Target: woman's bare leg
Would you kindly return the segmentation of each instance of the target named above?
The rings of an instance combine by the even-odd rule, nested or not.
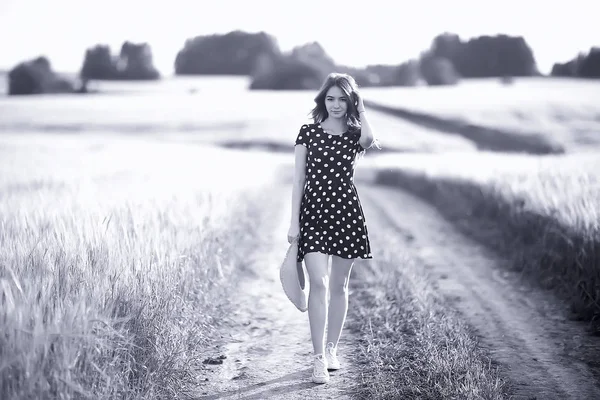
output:
[[[349,279],[354,260],[352,259],[344,259],[337,256],[332,256],[332,261],[331,272],[329,282],[329,286],[330,300],[328,314],[327,343],[333,343],[336,348],[346,319],[348,307],[348,287]]]
[[[327,313],[328,275],[328,255],[316,252],[309,253],[304,256],[305,262],[309,277],[310,287],[308,302],[308,311],[312,342],[315,355],[324,354],[324,338],[327,319]]]

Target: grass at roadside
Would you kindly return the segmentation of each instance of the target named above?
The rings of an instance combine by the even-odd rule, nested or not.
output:
[[[551,288],[568,301],[576,316],[592,323],[593,329],[597,331],[600,312],[600,180],[597,172],[600,166],[600,158],[595,154],[558,157],[534,157],[484,154],[438,156],[435,160],[427,156],[407,157],[396,165],[382,169],[377,178],[377,182],[405,189],[432,203],[449,219],[456,223],[459,228],[505,256],[512,258],[514,268],[547,288]]]
[[[448,308],[432,286],[423,268],[397,251],[403,247],[394,234],[379,238],[381,251],[376,260],[369,263],[372,268],[370,272],[363,267],[355,269],[352,286],[351,305],[349,310],[348,327],[356,332],[362,339],[358,346],[359,350],[354,360],[360,371],[361,381],[357,388],[358,398],[389,399],[505,399],[506,388],[496,369],[481,351],[467,327],[461,322],[461,318]]]
[[[236,273],[247,255],[239,249],[251,248],[255,232],[264,216],[264,202],[268,195],[257,180],[254,187],[227,180],[227,159],[221,155],[222,166],[201,151],[180,146],[152,146],[137,142],[114,142],[72,138],[60,145],[56,137],[45,140],[4,144],[0,167],[0,294],[0,398],[7,400],[29,398],[118,398],[125,399],[182,398],[193,392],[202,376],[203,361],[212,354],[208,350],[221,318],[227,311],[227,296],[236,289]],[[223,173],[215,180],[212,168],[223,168]],[[224,178],[229,187],[218,186]]]

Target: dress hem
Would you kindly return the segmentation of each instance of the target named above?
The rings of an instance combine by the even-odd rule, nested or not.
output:
[[[305,252],[301,257],[297,257],[297,262],[303,262],[306,254],[315,253],[320,253],[329,256],[335,256],[345,260],[354,260],[359,259],[368,260],[373,259],[373,256],[359,256],[347,258],[348,257],[343,257],[337,254],[334,254],[325,252],[318,250],[313,250],[311,251]]]

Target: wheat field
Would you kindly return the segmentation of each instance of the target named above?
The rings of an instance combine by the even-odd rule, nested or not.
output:
[[[207,144],[242,141],[275,143],[288,150],[312,106],[312,92],[246,92],[244,79],[178,79],[156,84],[105,84],[106,93],[87,96],[40,96],[29,98],[0,98],[0,322],[7,334],[0,336],[0,397],[5,400],[23,398],[178,398],[192,392],[205,348],[215,330],[215,318],[227,311],[227,298],[235,287],[235,271],[248,255],[239,249],[252,249],[254,236],[264,218],[277,165],[290,162],[289,153],[273,154],[227,150]],[[397,152],[368,156],[360,162],[364,178],[379,172],[401,170],[418,176],[419,182],[467,181],[522,208],[555,219],[597,241],[600,204],[598,156],[589,151],[557,157],[536,157],[478,152],[470,141],[434,132],[380,114],[372,118],[384,147]],[[440,90],[397,89],[401,102],[442,112]],[[462,103],[445,99],[470,118],[481,114],[458,87],[452,96],[462,97]],[[365,94],[385,101],[389,89],[365,89]],[[495,103],[488,105],[496,117],[515,113]],[[567,118],[557,131],[570,132],[575,123]],[[588,121],[595,121],[589,106],[573,105],[586,113]],[[538,107],[521,109],[538,119]],[[445,196],[455,201],[451,184]],[[515,120],[506,116],[508,126]]]
[[[223,313],[237,278],[234,272],[248,255],[242,249],[252,249],[255,229],[260,229],[269,193],[266,183],[273,179],[264,163],[220,151],[158,141],[126,138],[50,134],[13,137],[7,133],[0,138],[0,305],[0,324],[4,333],[0,339],[0,398],[5,399],[42,398],[178,398],[185,395],[197,377],[206,345],[214,334],[215,319]],[[244,169],[232,170],[237,162],[247,164]]]

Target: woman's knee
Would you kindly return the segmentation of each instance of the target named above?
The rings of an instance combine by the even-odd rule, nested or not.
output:
[[[345,276],[347,277],[336,277],[336,279],[332,279],[329,285],[329,288],[332,295],[346,295],[348,292],[349,277]]]
[[[345,295],[348,291],[349,280],[351,271],[353,264],[353,260],[347,260],[339,258],[334,257],[332,265],[331,277],[331,281],[329,285],[330,290],[332,294]]]
[[[311,290],[321,290],[326,291],[329,285],[328,264],[328,256],[320,253],[310,253],[305,255],[305,262],[308,272]]]
[[[313,277],[310,278],[310,284],[311,290],[326,291],[328,290],[329,284],[329,278],[326,273],[325,275],[321,275]]]

